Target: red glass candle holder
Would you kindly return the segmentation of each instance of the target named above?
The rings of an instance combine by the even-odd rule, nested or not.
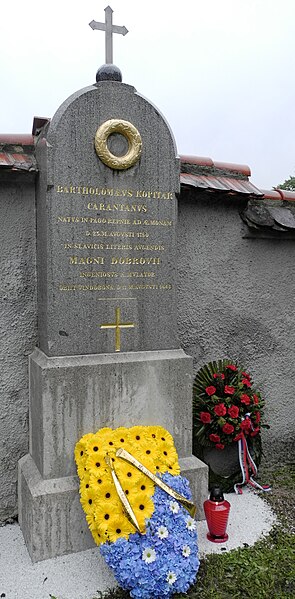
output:
[[[226,500],[224,498],[222,490],[218,487],[214,487],[211,491],[209,499],[204,502],[204,509],[209,532],[207,534],[207,538],[211,541],[217,543],[222,543],[228,540],[228,535],[226,532],[230,508],[230,503]]]

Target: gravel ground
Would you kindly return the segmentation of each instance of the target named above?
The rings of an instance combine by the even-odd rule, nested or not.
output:
[[[116,585],[114,578],[101,557],[97,548],[32,564],[26,549],[18,523],[4,525],[0,530],[0,599],[49,599],[51,594],[58,599],[92,599],[96,594],[98,590],[103,591]],[[246,545],[252,545],[260,538],[269,532],[277,519],[268,502],[255,492],[245,489],[243,495],[228,494],[224,495],[231,505],[230,516],[227,530],[229,538],[225,544],[214,544],[206,539],[207,526],[205,521],[198,523],[199,547],[199,553],[201,557],[209,553],[219,553]]]

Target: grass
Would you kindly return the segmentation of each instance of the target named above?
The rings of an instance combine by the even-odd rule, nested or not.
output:
[[[295,484],[295,464],[289,464],[274,467],[262,465],[260,469],[260,478],[273,486],[273,492],[264,497],[270,504],[278,516],[278,522],[268,536],[264,538],[251,547],[246,546],[223,554],[215,554],[202,558],[196,585],[192,587],[186,595],[182,594],[174,595],[175,599],[254,599],[290,599],[295,596],[295,521],[294,506]],[[129,593],[120,589],[111,589],[103,594],[98,592],[96,596],[90,599],[126,599],[130,597]]]
[[[272,531],[269,536],[252,547],[238,549],[226,554],[211,555],[201,561],[197,582],[186,595],[182,594],[175,595],[175,599],[187,598],[194,599],[252,599],[256,597],[260,599],[290,599],[295,596],[294,535],[277,525]],[[101,596],[105,599],[129,599],[129,593],[119,589],[113,590]]]

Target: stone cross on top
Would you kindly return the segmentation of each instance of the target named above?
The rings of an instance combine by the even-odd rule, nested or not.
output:
[[[115,33],[121,34],[125,36],[128,32],[125,26],[119,26],[113,25],[112,20],[113,9],[108,5],[105,9],[105,23],[97,22],[93,20],[89,23],[90,26],[94,31],[95,29],[105,31],[105,38],[106,64],[113,64],[113,51],[112,34]]]

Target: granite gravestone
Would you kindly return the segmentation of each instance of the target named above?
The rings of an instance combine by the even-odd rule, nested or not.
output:
[[[50,124],[45,143],[40,142],[39,162],[47,163],[47,172],[41,172],[39,185],[38,242],[39,296],[39,329],[40,349],[50,356],[108,353],[116,349],[124,352],[173,349],[177,343],[175,320],[176,220],[176,193],[179,189],[179,170],[172,138],[168,127],[157,111],[130,86],[111,81],[104,81],[73,96],[59,109]],[[122,122],[131,124],[125,127],[128,135],[130,125],[138,131],[142,146],[141,156],[132,167],[120,170],[105,165],[95,151],[94,139],[100,127],[109,122],[110,131],[119,127]],[[121,334],[120,347],[115,347],[115,335],[104,325],[116,323],[116,308],[120,310],[119,323],[131,323]],[[112,154],[126,151],[127,140],[120,132],[109,135]],[[46,155],[42,160],[42,150]]]
[[[179,190],[179,168],[174,141],[169,127],[157,109],[128,85],[109,79],[110,73],[118,80],[118,68],[108,65],[98,72],[97,83],[74,94],[60,108],[38,138],[36,153],[40,172],[37,190],[37,256],[39,345],[30,358],[30,453],[19,462],[19,519],[28,549],[33,561],[90,548],[93,544],[79,501],[77,476],[73,455],[75,443],[84,434],[104,427],[131,426],[137,424],[161,424],[173,434],[184,474],[190,478],[201,518],[203,501],[207,494],[207,467],[191,455],[191,386],[192,360],[179,348],[177,340],[175,287],[176,253],[175,233],[177,213],[176,194]]]

